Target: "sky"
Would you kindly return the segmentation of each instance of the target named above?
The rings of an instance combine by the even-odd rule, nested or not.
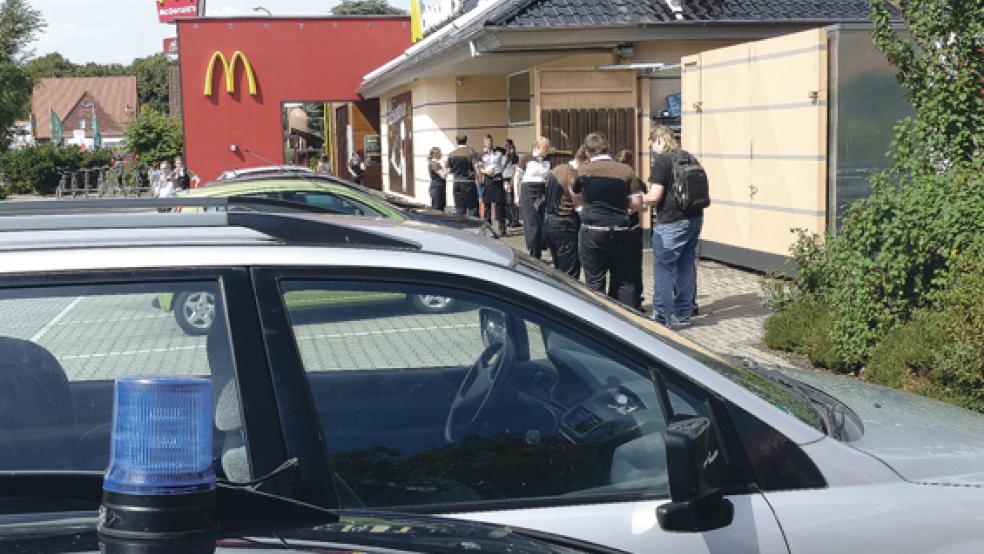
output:
[[[175,36],[175,31],[172,25],[158,23],[154,0],[30,0],[33,7],[40,10],[48,24],[47,29],[32,46],[36,55],[59,52],[74,63],[83,64],[88,62],[129,64],[133,59],[162,51],[162,39]],[[270,10],[274,16],[297,15],[326,15],[339,0],[207,0],[206,16],[256,15],[251,8],[261,6]],[[409,11],[409,0],[389,0],[392,5]]]

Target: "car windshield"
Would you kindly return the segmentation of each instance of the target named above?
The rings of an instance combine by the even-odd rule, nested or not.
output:
[[[520,272],[564,291],[599,307],[627,322],[643,329],[654,336],[748,390],[783,411],[822,432],[828,432],[822,415],[797,389],[785,385],[781,374],[772,379],[770,370],[754,367],[744,367],[728,362],[710,351],[650,319],[636,313],[611,299],[588,288],[582,283],[523,253],[517,253],[518,262],[516,268]]]

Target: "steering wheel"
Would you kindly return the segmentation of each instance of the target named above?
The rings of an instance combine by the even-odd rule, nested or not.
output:
[[[445,440],[450,444],[455,444],[461,440],[478,419],[483,410],[512,366],[515,358],[515,351],[510,340],[492,343],[484,350],[465,376],[456,394],[448,415],[445,428]]]

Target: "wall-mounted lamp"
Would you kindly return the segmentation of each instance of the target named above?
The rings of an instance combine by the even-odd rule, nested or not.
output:
[[[456,84],[460,87],[464,85],[464,78],[462,77],[458,77],[456,80]]]
[[[230,151],[233,152],[237,152],[238,150],[238,146],[235,144],[231,144],[230,147]]]

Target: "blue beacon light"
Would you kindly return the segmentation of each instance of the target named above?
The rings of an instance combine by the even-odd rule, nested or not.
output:
[[[142,539],[177,539],[215,531],[217,520],[215,497],[216,478],[212,466],[212,405],[211,382],[207,379],[161,378],[147,379],[117,379],[115,388],[110,461],[104,480],[99,532],[115,537]]]

